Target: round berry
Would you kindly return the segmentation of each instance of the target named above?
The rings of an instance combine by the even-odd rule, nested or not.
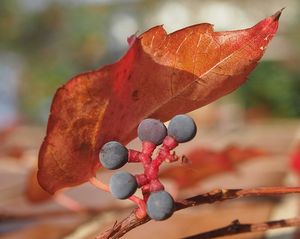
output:
[[[197,129],[196,125],[194,121],[191,117],[187,115],[181,114],[182,115],[177,115],[171,119],[171,120],[168,126],[168,135],[174,137],[177,142],[181,143],[189,141],[194,138],[195,134],[196,136]]]
[[[126,199],[133,195],[137,189],[138,187],[138,185],[135,177],[131,174],[127,172],[118,172],[113,175],[110,180],[109,186],[111,194],[116,198],[121,199]]]
[[[149,197],[147,203],[147,212],[149,216],[151,219],[159,221],[164,220],[168,218],[173,214],[174,208],[174,201],[171,195],[167,192],[163,190],[162,191],[152,192]]]
[[[104,144],[100,151],[99,158],[100,156],[100,161],[103,166],[104,167],[108,169],[117,169],[121,167],[127,163],[128,161],[128,152],[127,148],[118,142],[116,141],[111,141],[105,144]]]
[[[156,119],[153,119],[149,118],[142,121],[141,122],[138,127],[138,137],[143,141],[147,141],[151,142],[156,145],[158,145],[162,143],[167,134],[167,130],[164,124],[160,121]]]

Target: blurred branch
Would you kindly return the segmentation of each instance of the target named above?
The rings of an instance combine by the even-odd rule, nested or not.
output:
[[[242,189],[217,189],[204,194],[202,194],[180,201],[176,202],[175,207],[175,211],[177,211],[186,208],[204,204],[210,204],[231,199],[235,199],[245,197],[258,196],[256,197],[269,196],[275,196],[294,193],[300,193],[300,187],[268,187],[266,188]],[[151,220],[148,216],[142,219],[137,219],[133,210],[128,217],[119,222],[116,222],[113,226],[102,233],[95,238],[100,239],[104,239],[109,238],[114,239],[122,237],[125,234],[136,227],[146,223]]]
[[[4,212],[0,212],[0,222],[18,221],[25,220],[23,221],[32,220],[39,220],[46,219],[54,217],[72,216],[76,216],[79,214],[93,215],[97,214],[101,212],[101,210],[93,209],[89,209],[87,210],[83,210],[75,212],[76,211],[51,211],[47,212],[27,213],[16,213]]]
[[[235,235],[250,232],[264,232],[268,230],[289,227],[300,226],[300,218],[295,218],[287,219],[283,220],[269,221],[261,223],[247,224],[241,224],[238,219],[234,221],[229,225],[225,227],[214,230],[207,232],[198,234],[191,236],[183,238],[185,239],[209,239],[218,237],[222,237],[231,235]]]
[[[118,211],[118,212],[128,210],[128,208],[126,207],[122,207],[110,206],[112,207],[98,208],[84,208],[80,210],[76,211],[66,210],[48,211],[44,211],[32,213],[13,213],[4,211],[0,211],[0,223],[3,222],[21,221],[24,220],[26,221],[31,220],[40,220],[52,218],[66,217],[71,216],[71,217],[78,216],[92,216],[100,214],[100,213]]]

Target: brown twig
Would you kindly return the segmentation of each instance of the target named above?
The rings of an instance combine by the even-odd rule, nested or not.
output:
[[[183,238],[185,239],[209,239],[213,238],[239,234],[250,232],[264,232],[268,230],[288,227],[299,226],[300,226],[300,218],[298,218],[300,217],[282,220],[269,221],[261,223],[247,224],[242,224],[237,220],[233,221],[230,225],[210,231],[198,234],[191,236]]]
[[[244,189],[217,189],[204,194],[193,197],[180,201],[176,202],[175,207],[175,212],[182,209],[199,205],[204,204],[210,204],[231,199],[235,199],[243,197],[258,196],[276,196],[286,194],[296,193],[300,193],[300,187],[270,187],[266,188]],[[108,239],[106,238],[114,239],[122,237],[125,234],[136,227],[146,223],[151,220],[148,216],[142,219],[136,219],[133,211],[129,216],[120,222],[116,222],[113,226],[96,237],[98,239]]]

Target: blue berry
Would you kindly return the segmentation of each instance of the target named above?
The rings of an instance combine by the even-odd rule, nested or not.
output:
[[[103,166],[104,167],[108,169],[117,169],[121,167],[127,163],[128,161],[128,152],[127,148],[118,142],[116,141],[111,141],[105,144],[104,144],[100,151],[99,158],[100,156],[100,161]]]
[[[110,180],[109,186],[111,194],[116,198],[121,199],[126,199],[133,195],[137,189],[138,187],[137,181],[133,175],[127,172],[118,172],[113,175]]]
[[[171,195],[167,192],[163,190],[162,191],[152,192],[149,197],[147,203],[147,212],[149,217],[154,220],[159,221],[164,220],[168,218],[173,214],[174,208],[174,201]]]
[[[175,138],[177,142],[181,143],[189,141],[194,138],[195,134],[196,136],[197,129],[196,125],[194,121],[191,117],[187,115],[181,114],[182,115],[177,115],[171,119],[171,120],[168,126],[168,135],[173,137]]]
[[[148,141],[153,143],[156,145],[158,145],[162,143],[167,134],[167,130],[165,126],[161,121],[154,119],[149,118],[144,120],[139,124],[138,129],[138,137],[143,141]]]

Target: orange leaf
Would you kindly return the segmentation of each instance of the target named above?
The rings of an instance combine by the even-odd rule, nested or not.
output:
[[[268,153],[260,149],[256,148],[241,148],[237,146],[232,145],[227,147],[220,151],[216,151],[211,149],[205,148],[198,148],[191,152],[187,156],[188,160],[188,164],[179,165],[170,167],[165,169],[160,175],[161,178],[166,178],[174,180],[176,184],[179,188],[187,188],[192,186],[196,184],[200,181],[214,175],[228,171],[234,169],[234,166],[247,160],[253,159],[257,157],[268,155]]]
[[[33,203],[39,203],[44,202],[51,199],[52,197],[52,195],[50,194],[42,188],[41,187],[38,182],[37,179],[37,169],[35,168],[30,171],[30,172],[27,179],[25,191],[25,196],[27,199],[29,201]]]
[[[265,48],[276,32],[278,27],[278,21],[281,11],[263,20],[253,27],[245,30],[218,32],[213,31],[212,25],[206,23],[188,27],[170,34],[166,33],[162,26],[155,27],[140,35],[129,39],[131,47],[120,61],[97,70],[81,74],[75,77],[57,91],[54,98],[48,123],[47,135],[40,149],[38,178],[39,182],[44,189],[51,193],[61,188],[77,185],[85,182],[95,175],[96,170],[100,167],[98,156],[100,147],[109,140],[119,140],[125,144],[136,136],[136,127],[141,120],[147,117],[151,117],[166,121],[176,114],[189,112],[209,103],[234,90],[244,82],[263,54]]]

